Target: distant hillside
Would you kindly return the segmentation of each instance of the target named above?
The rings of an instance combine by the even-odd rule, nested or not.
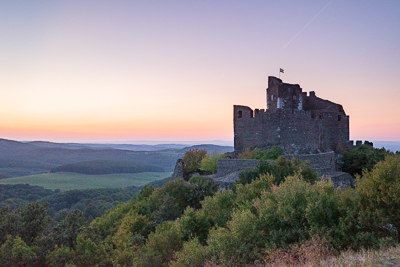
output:
[[[232,152],[234,151],[234,147],[232,146],[221,146],[210,144],[203,144],[199,145],[196,145],[183,148],[179,150],[176,152],[183,153],[192,149],[204,149],[210,154],[216,152],[220,154],[222,154],[228,152]]]
[[[27,144],[31,144],[35,146],[49,148],[54,148],[77,149],[87,148],[96,149],[117,149],[121,150],[142,151],[150,151],[171,150],[180,149],[185,147],[187,145],[177,144],[159,144],[155,145],[139,144],[108,144],[86,143],[56,143],[44,141],[35,141],[31,142],[26,142]]]
[[[126,173],[154,172],[163,172],[164,168],[160,166],[145,164],[138,164],[134,162],[123,161],[107,160],[98,160],[94,161],[87,161],[67,164],[53,168],[49,171],[53,173],[58,172],[68,172],[84,174],[103,174]]]
[[[63,165],[85,161],[109,160],[135,162],[137,164],[157,165],[165,168],[165,171],[173,171],[174,166],[177,159],[184,155],[176,150],[160,151],[151,151],[147,152],[113,149],[98,149],[88,148],[70,149],[55,147],[44,147],[26,143],[0,139],[0,178],[4,178],[22,176],[49,172],[53,168]]]
[[[86,161],[109,160],[133,162],[136,164],[156,165],[164,168],[166,172],[172,172],[178,158],[182,158],[185,152],[194,148],[205,149],[210,153],[214,152],[223,153],[233,151],[233,147],[228,146],[204,145],[191,146],[183,148],[179,145],[174,144],[150,145],[125,145],[119,144],[115,145],[111,148],[102,148],[103,144],[99,144],[97,148],[97,144],[90,144],[90,148],[88,144],[83,144],[67,143],[63,144],[47,142],[30,142],[26,143],[8,140],[4,139],[0,139],[0,179],[5,178],[23,176],[44,173],[48,173],[51,169],[62,165],[76,163]],[[123,147],[126,146],[131,147],[138,146],[161,150],[147,151],[138,151],[117,149],[117,147]]]

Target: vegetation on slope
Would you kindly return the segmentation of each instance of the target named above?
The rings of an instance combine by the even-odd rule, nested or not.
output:
[[[110,210],[87,225],[79,212],[68,214],[62,222],[51,224],[43,211],[48,207],[35,204],[11,211],[2,208],[0,217],[0,260],[10,265],[16,262],[30,266],[63,266],[67,264],[79,266],[192,266],[229,266],[264,265],[279,266],[283,264],[302,265],[314,257],[319,262],[348,250],[360,251],[364,249],[391,246],[399,241],[400,199],[398,195],[400,182],[400,155],[387,155],[385,159],[379,162],[370,170],[364,170],[361,176],[357,175],[356,188],[334,188],[332,181],[303,179],[304,165],[291,162],[282,158],[266,167],[267,172],[258,167],[258,176],[253,179],[246,179],[234,185],[234,190],[217,191],[218,187],[212,180],[195,175],[188,181],[180,179],[169,182],[161,188],[144,187],[138,195]],[[314,176],[307,171],[305,175]]]
[[[376,163],[383,160],[388,155],[393,153],[389,151],[384,148],[378,149],[373,147],[369,145],[361,145],[349,149],[344,153],[343,158],[343,166],[342,168],[344,172],[348,172],[353,176],[357,175],[355,174],[361,175],[363,170],[370,170],[374,167]]]
[[[134,196],[138,194],[142,188],[133,186],[122,188],[111,188],[75,190],[62,191],[58,190],[54,191],[37,186],[31,186],[27,184],[5,185],[0,185],[0,208],[7,207],[10,211],[33,202],[48,205],[47,213],[55,220],[59,221],[64,219],[70,211],[75,210],[81,211],[85,219],[89,222],[98,217],[103,215],[105,211],[129,200]],[[164,179],[151,182],[147,184],[157,187],[161,187],[168,179]]]

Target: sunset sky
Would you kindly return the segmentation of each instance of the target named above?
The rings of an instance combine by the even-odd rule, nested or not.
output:
[[[280,76],[283,82],[300,84],[304,91],[315,91],[317,96],[341,104],[350,118],[350,139],[400,141],[400,0],[358,0],[200,1],[73,1],[0,1],[0,138],[19,140],[43,140],[61,142],[107,142],[137,140],[233,140],[233,104],[244,105],[254,108],[266,108],[266,91],[268,76],[278,76],[280,67],[286,72]]]

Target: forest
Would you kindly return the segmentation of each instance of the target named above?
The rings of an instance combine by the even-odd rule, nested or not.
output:
[[[54,193],[33,188],[37,197],[26,197],[28,188],[21,189],[21,198],[30,203],[13,207],[4,206],[0,211],[0,260],[4,266],[279,266],[306,265],[312,259],[318,258],[316,266],[325,259],[338,255],[344,251],[362,251],[366,249],[377,249],[397,246],[399,239],[400,196],[400,155],[381,149],[361,146],[348,151],[343,158],[343,168],[355,176],[355,187],[335,188],[329,179],[319,179],[315,172],[304,163],[279,157],[273,162],[262,160],[255,169],[241,172],[238,179],[232,189],[222,189],[210,178],[199,176],[183,179],[168,180],[161,187],[147,186],[140,189],[127,200],[114,198],[119,204],[109,209],[100,216],[85,214],[84,206],[91,202],[84,202],[76,210],[73,205],[58,206],[67,208],[63,216],[55,218],[52,210],[57,206],[50,200]],[[207,155],[198,149],[203,158],[194,157],[201,168],[202,161]],[[73,203],[74,195],[64,196],[65,203]],[[96,199],[94,193],[87,192],[85,199]],[[55,199],[64,199],[59,194]]]

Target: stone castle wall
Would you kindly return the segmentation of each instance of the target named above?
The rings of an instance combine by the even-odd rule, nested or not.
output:
[[[262,110],[253,110],[248,107],[234,105],[234,140],[235,152],[241,153],[247,148],[252,149],[256,148],[267,149],[273,146],[280,146],[287,154],[299,154],[335,151],[339,152],[345,148],[349,139],[349,120],[348,116],[343,116],[338,119],[338,115],[327,112],[316,112],[300,110],[286,111],[288,110],[279,110],[273,113]]]
[[[306,161],[308,166],[315,170],[317,173],[322,174],[328,172],[332,172],[336,171],[336,155],[333,151],[329,151],[331,152],[317,154],[287,155],[283,156],[290,160],[293,157],[301,161]],[[219,159],[217,163],[217,167],[218,171],[217,176],[222,176],[226,175],[230,173],[241,171],[247,169],[252,169],[256,167],[260,160],[254,159]],[[273,160],[268,162],[274,162]]]
[[[254,159],[219,159],[217,163],[218,176],[223,176],[233,172],[235,172],[247,169],[251,169],[255,168],[259,161],[260,160]]]
[[[336,171],[336,155],[334,151],[324,153],[316,154],[289,155],[285,155],[286,158],[290,159],[293,157],[301,161],[306,161],[308,166],[309,166],[314,169],[317,173],[321,174],[323,173]]]
[[[345,113],[342,106],[333,102],[316,97],[315,92],[310,92],[308,96],[306,92],[303,92],[299,85],[287,84],[275,77],[269,77],[269,84],[267,90],[267,110],[261,109],[252,109],[246,106],[234,105],[234,140],[235,152],[239,153],[245,151],[245,149],[252,149],[256,148],[267,149],[274,145],[283,148],[285,154],[312,154],[331,151],[342,153],[348,145],[349,135],[349,117]]]

